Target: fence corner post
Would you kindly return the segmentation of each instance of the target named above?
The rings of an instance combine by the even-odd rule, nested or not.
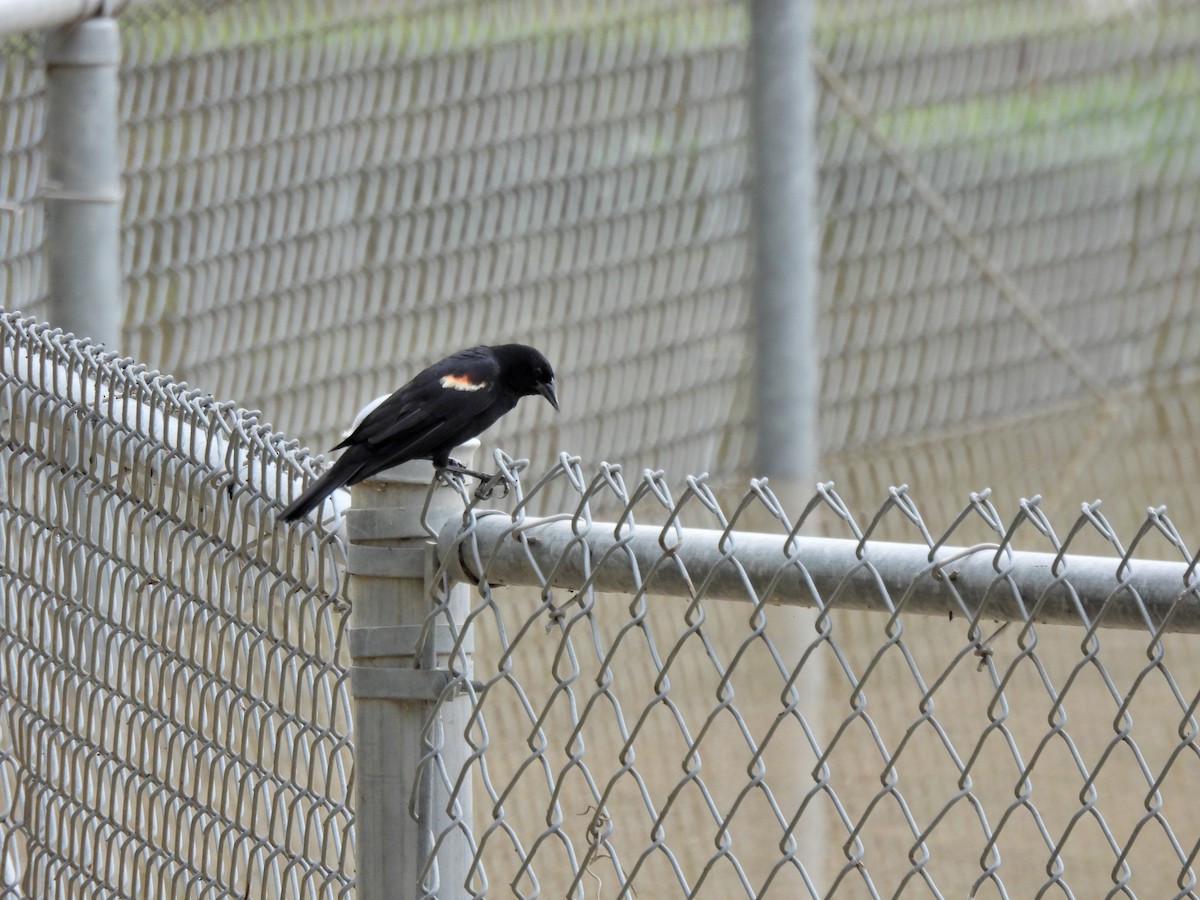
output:
[[[466,834],[451,828],[447,792],[431,766],[421,770],[431,709],[449,680],[447,671],[452,635],[442,622],[431,634],[434,646],[421,645],[422,628],[431,608],[429,577],[436,548],[420,521],[434,471],[428,461],[412,461],[382,473],[352,488],[351,509],[347,512],[349,592],[352,603],[348,641],[351,659],[350,687],[353,698],[357,845],[356,887],[358,900],[390,900],[421,896],[456,897],[460,892],[471,856]],[[453,784],[468,755],[462,738],[469,711],[466,697],[441,703],[435,730],[443,743],[439,753]],[[436,526],[462,513],[462,500],[455,490],[439,486],[430,502],[429,521]],[[432,893],[418,884],[437,833],[451,829],[437,851],[437,890]],[[454,820],[471,824],[471,799],[468,779],[455,798]],[[466,588],[456,587],[451,598],[451,612],[457,625],[464,620],[468,601]],[[477,440],[456,451],[455,457],[469,465]],[[409,811],[414,807],[423,821],[418,823]],[[460,656],[454,669],[463,670]]]

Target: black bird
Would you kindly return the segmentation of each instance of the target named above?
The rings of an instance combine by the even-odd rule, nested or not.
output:
[[[545,356],[537,350],[519,343],[493,346],[479,346],[459,351],[428,367],[372,410],[334,450],[347,448],[331,469],[306,489],[280,516],[285,521],[293,521],[308,513],[339,487],[355,484],[383,470],[413,459],[430,459],[440,470],[482,478],[489,477],[466,469],[448,456],[453,448],[481,433],[516,405],[521,396],[541,394],[558,410],[553,370]]]

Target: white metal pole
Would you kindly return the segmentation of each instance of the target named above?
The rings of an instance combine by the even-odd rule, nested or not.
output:
[[[815,136],[815,84],[808,48],[812,38],[812,0],[751,0],[750,91],[753,167],[752,177],[753,311],[756,322],[756,399],[757,403],[756,474],[812,482],[818,466],[818,396],[820,351],[816,339],[818,266],[817,156]]]
[[[50,32],[46,42],[47,90],[46,152],[48,177],[42,192],[46,203],[51,323],[80,337],[89,337],[116,351],[119,346],[124,307],[121,292],[120,226],[121,187],[118,66],[120,59],[119,29],[114,19],[96,18]]]
[[[751,237],[753,250],[752,311],[755,325],[755,474],[770,477],[772,491],[786,509],[803,509],[810,495],[819,467],[819,387],[821,354],[817,339],[819,213],[817,208],[816,89],[809,48],[812,40],[813,0],[750,0],[749,91],[752,160]],[[806,817],[795,839],[807,848],[810,873],[819,884],[825,881],[820,862],[825,859],[828,824],[813,815]],[[815,633],[813,614],[796,610],[789,628],[776,627],[780,652],[799,659]],[[798,683],[805,716],[820,722],[826,701],[826,672],[821,665],[810,665]],[[802,789],[796,770],[786,788],[798,797]]]

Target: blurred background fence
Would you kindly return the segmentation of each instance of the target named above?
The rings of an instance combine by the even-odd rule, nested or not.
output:
[[[195,558],[230,582],[203,621],[188,623],[226,650],[183,652],[166,618],[131,658],[161,655],[188,709],[255,707],[201,778],[179,769],[187,753],[210,752],[208,727],[225,727],[219,714],[119,707],[165,718],[142,802],[165,807],[146,820],[165,843],[145,884],[191,884],[194,895],[335,896],[351,889],[350,751],[340,667],[339,538],[321,530],[246,557],[236,506],[276,499],[312,460],[259,423],[271,421],[303,444],[329,446],[359,407],[447,351],[478,341],[527,340],[556,361],[563,414],[524,405],[485,438],[553,471],[563,448],[624,463],[627,471],[711,472],[708,485],[727,507],[741,502],[753,448],[747,51],[750,27],[744,4],[301,0],[142,4],[121,13],[122,277],[127,307],[118,351],[201,387],[200,392],[6,321],[6,350],[32,347],[63,370],[162,406],[186,423],[176,445],[103,430],[104,454],[134,453],[138,500],[125,500],[98,474],[78,480],[82,444],[54,439],[59,419],[31,417],[33,438],[5,432],[6,550],[53,581],[76,564],[97,608],[76,615],[83,633],[113,641],[102,622],[129,577],[143,586],[145,611],[177,609],[186,621],[196,573],[174,554],[209,553]],[[844,509],[869,522],[891,484],[907,481],[921,499],[921,520],[940,535],[962,511],[964,496],[990,485],[995,506],[1009,512],[1035,493],[1053,523],[1075,523],[1081,500],[1104,497],[1104,527],[1083,527],[1075,545],[1120,559],[1112,533],[1129,540],[1164,499],[1184,535],[1200,534],[1200,509],[1185,489],[1200,445],[1200,257],[1193,212],[1200,200],[1200,7],[1186,0],[1017,0],[816,3],[812,50],[819,88],[821,477],[835,479]],[[64,706],[12,698],[64,665],[64,650],[31,651],[44,589],[6,572],[5,891],[22,897],[60,868],[57,821],[91,822],[74,808],[34,821],[79,760],[120,730],[102,716],[57,745],[55,772],[33,778],[14,742],[59,735]],[[6,309],[48,314],[45,45],[37,34],[5,37],[0,55],[0,295]],[[1161,664],[1151,633],[1063,630],[1064,655],[1024,654],[1045,684],[1059,684],[1051,660],[1086,659],[1104,697],[1146,696],[1137,685],[1167,685],[1151,714],[1181,731],[1158,737],[1180,760],[1191,754],[1191,663]],[[1160,828],[1150,895],[1189,894],[1195,826]],[[183,482],[165,487],[153,459],[184,451],[222,475],[178,474],[206,489],[242,483],[255,465],[268,482],[211,503],[185,502]],[[91,499],[61,568],[45,568],[51,533],[60,527],[57,478]],[[319,747],[321,775],[281,779],[256,745],[269,739]],[[73,397],[8,368],[6,407],[31,392],[78,418],[115,389]],[[896,643],[883,618],[846,612],[835,646],[867,656]],[[175,888],[113,886],[78,872],[135,849],[97,844],[73,878],[80,895],[167,895]],[[154,562],[135,560],[133,576],[111,544],[127,516],[155,538]],[[561,512],[580,502],[572,484],[559,476],[530,498],[538,512]],[[909,857],[844,891],[887,892],[923,867]],[[1119,702],[1100,732],[1097,754],[1147,753],[1124,736]],[[253,770],[265,785],[225,810],[211,785]],[[908,624],[904,648],[952,645],[931,619]],[[913,723],[913,702],[874,710],[871,734]],[[848,670],[837,655],[809,665],[810,685]],[[1052,861],[1036,818],[1019,852]],[[913,539],[908,520],[886,514],[876,537]],[[996,685],[955,697],[982,719]],[[1059,734],[1057,686],[1033,704]],[[216,872],[208,841],[231,840],[232,868]],[[747,638],[745,612],[709,612]],[[686,664],[699,685],[716,669],[700,658]],[[798,638],[813,620],[797,619],[776,631]],[[106,562],[89,575],[82,556],[103,551]],[[1021,526],[1010,542],[1047,544]],[[1146,763],[1146,772],[1182,772],[1181,764]],[[560,657],[559,644],[540,646],[541,664]],[[601,491],[614,520],[625,506]]]
[[[522,409],[489,437],[489,448],[522,435],[522,454],[548,465],[563,447],[673,471],[709,471],[720,480],[752,474],[746,11],[741,3],[420,2],[234,0],[140,6],[122,14],[123,270],[128,303],[122,352],[252,409],[318,450],[332,444],[349,413],[447,351],[480,339],[526,338],[557,360],[572,397],[562,416]],[[821,235],[822,471],[866,510],[899,472],[935,504],[986,484],[1009,499],[1041,490],[1055,515],[1070,515],[1076,500],[1104,496],[1112,520],[1135,527],[1145,503],[1162,497],[1188,468],[1177,448],[1195,444],[1196,290],[1200,259],[1191,212],[1197,207],[1196,76],[1200,11],[1191,1],[854,2],[815,4]],[[4,43],[0,193],[21,212],[0,217],[0,285],[7,308],[38,314],[47,307],[39,158],[45,82],[36,39],[13,37]],[[1172,509],[1181,526],[1200,525],[1190,499]]]

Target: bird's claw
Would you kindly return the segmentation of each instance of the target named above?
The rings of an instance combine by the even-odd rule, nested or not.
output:
[[[502,473],[489,474],[469,469],[459,461],[451,458],[445,466],[439,467],[439,473],[448,477],[462,479],[469,476],[476,479],[481,483],[474,493],[475,500],[486,500],[491,498],[498,487],[502,489],[502,497],[507,497],[509,492],[509,484],[503,477]]]
[[[501,498],[505,498],[509,495],[510,487],[508,482],[498,473],[479,485],[474,494],[475,500],[487,500],[492,498],[497,488],[501,490]]]

